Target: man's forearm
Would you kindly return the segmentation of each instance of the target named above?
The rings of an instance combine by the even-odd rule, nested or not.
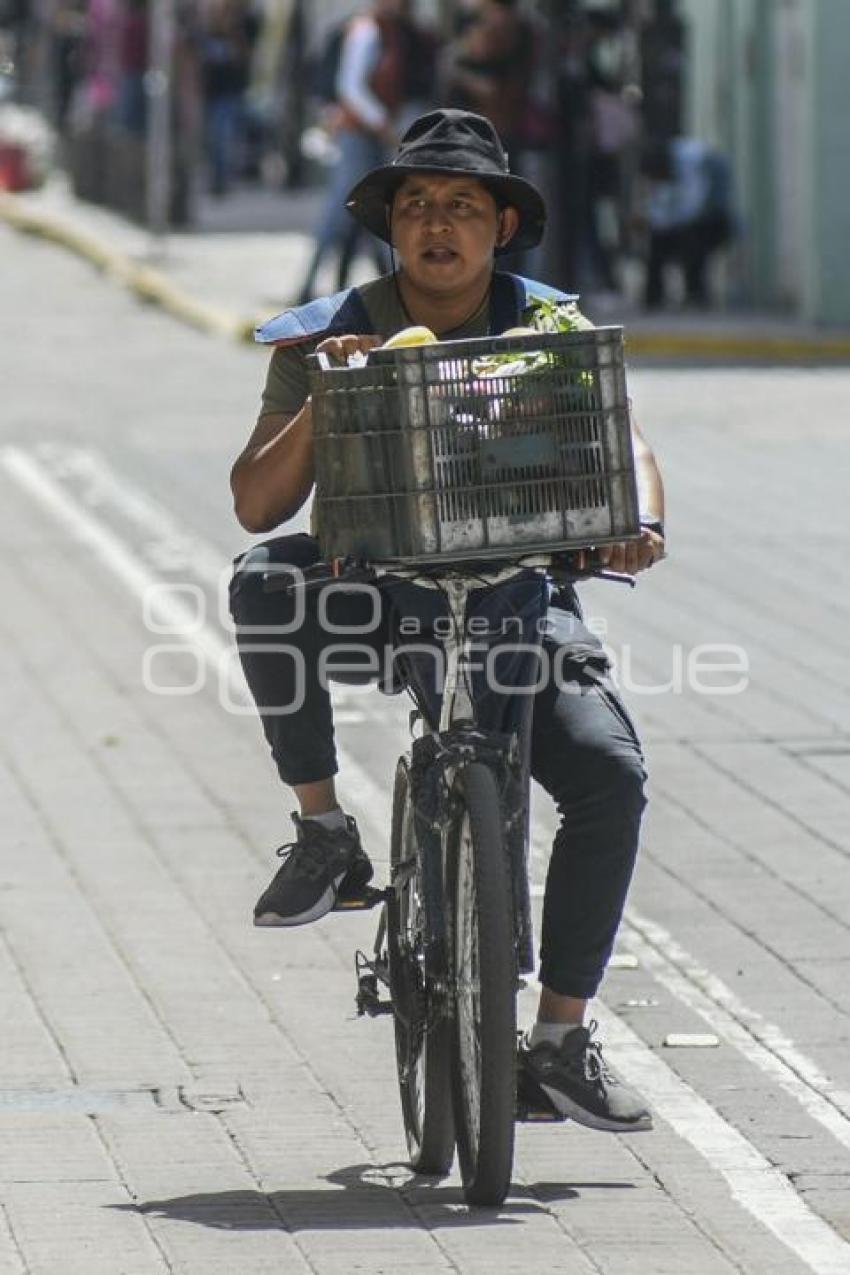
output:
[[[663,523],[665,514],[663,481],[652,450],[633,420],[632,431],[636,478],[640,514],[643,519],[652,519]]]
[[[247,530],[257,533],[269,531],[295,515],[309,497],[314,481],[312,407],[309,399],[302,409],[270,439],[248,446],[232,468],[231,481],[237,518]]]
[[[642,518],[664,522],[664,491],[660,474],[652,452],[636,458],[636,474],[640,514]]]

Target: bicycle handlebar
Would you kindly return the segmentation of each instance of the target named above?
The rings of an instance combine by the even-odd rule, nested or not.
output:
[[[334,582],[356,585],[373,583],[383,576],[403,575],[438,576],[453,574],[477,575],[487,570],[486,566],[475,572],[464,571],[465,563],[425,564],[418,566],[381,567],[349,558],[334,560],[330,563],[322,562],[301,569],[301,580],[295,580],[289,570],[263,572],[265,592],[292,592],[297,588],[313,590]],[[574,559],[579,552],[592,557],[592,551],[583,550],[559,555],[553,553],[552,561],[545,565],[525,563],[519,560],[511,564],[519,571],[526,569],[545,571],[556,584],[563,585],[594,579],[623,584],[634,587],[636,583],[635,576],[611,571],[600,565],[576,566]]]

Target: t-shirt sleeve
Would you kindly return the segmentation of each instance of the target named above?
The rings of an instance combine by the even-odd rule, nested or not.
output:
[[[306,358],[315,348],[315,341],[301,345],[275,348],[269,364],[259,416],[283,413],[292,415],[301,410],[309,394],[309,379]]]

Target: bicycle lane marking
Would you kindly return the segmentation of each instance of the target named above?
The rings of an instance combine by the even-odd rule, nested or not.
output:
[[[619,936],[629,954],[680,1002],[703,1019],[719,1037],[734,1048],[788,1094],[841,1145],[850,1149],[850,1093],[834,1086],[818,1065],[799,1050],[792,1039],[757,1011],[751,1009],[717,976],[707,970],[660,925],[627,906]],[[543,899],[546,886],[534,883],[530,889],[532,899]]]
[[[603,1004],[597,1001],[600,1032],[616,1056],[617,1068],[627,1081],[649,1098],[651,1107],[724,1178],[734,1199],[818,1275],[845,1275],[850,1268],[850,1246],[828,1223],[810,1209],[781,1170],[770,1164],[754,1145],[660,1059],[627,1024]],[[540,989],[536,979],[528,979],[529,987]]]
[[[30,454],[57,486],[102,522],[106,522],[105,513],[111,512],[143,534],[145,538],[138,551],[142,560],[169,581],[179,586],[188,572],[214,596],[219,624],[227,632],[233,631],[228,606],[228,587],[233,568],[224,554],[183,525],[163,504],[120,476],[96,449],[47,440],[35,445]],[[332,690],[335,720],[340,724],[359,724],[368,718],[358,697],[371,687],[334,686]],[[241,697],[248,704],[253,704],[243,680]],[[170,623],[168,608],[156,608],[163,611],[162,623]],[[155,575],[151,583],[161,586],[163,579]]]
[[[603,1005],[598,1012],[623,1073],[644,1092],[656,1110],[725,1180],[734,1199],[818,1275],[844,1275],[850,1267],[850,1246],[804,1202],[781,1172],[650,1049],[625,1023]],[[38,461],[21,449],[9,446],[0,449],[0,462],[8,475],[97,557],[141,603],[163,583],[113,531],[69,495]],[[244,680],[233,658],[233,647],[205,621],[202,626],[184,604],[160,593],[156,608],[218,680],[228,682],[228,691],[235,700],[245,696]],[[384,786],[375,781],[354,757],[340,750],[340,764],[360,791],[366,823],[383,836],[388,797]],[[768,1047],[760,1044],[747,1055],[765,1072]],[[818,1071],[807,1059],[805,1086],[811,1090]],[[778,1030],[761,1020],[763,1039],[769,1027],[775,1043],[786,1040]],[[786,1065],[774,1054],[770,1078],[776,1079],[775,1064]],[[800,1101],[796,1086],[788,1090]],[[753,1023],[759,1017],[746,1011]],[[835,1108],[835,1119],[845,1119]],[[798,1065],[803,1056],[794,1051]]]
[[[721,979],[699,965],[665,928],[627,907],[625,918],[626,947],[649,973],[681,1002],[700,1016],[720,1036],[759,1068],[792,1097],[842,1145],[850,1150],[850,1093],[835,1087],[815,1063],[799,1051],[793,1041],[773,1023],[745,1005]]]
[[[235,642],[229,641],[207,620],[200,621],[194,608],[163,587],[163,577],[157,574],[102,520],[83,506],[78,498],[69,494],[36,458],[21,448],[9,445],[0,447],[0,463],[7,474],[32,496],[80,542],[86,546],[169,633],[194,651],[218,685],[219,702],[225,710],[254,714],[255,710],[237,658]],[[386,790],[352,759],[349,768],[357,774],[357,786],[367,812],[381,810],[386,798]],[[386,827],[373,813],[371,820],[382,837]],[[187,535],[186,540],[203,543]],[[208,548],[208,558],[215,550]]]
[[[158,586],[162,583],[115,533],[77,503],[20,448],[0,446],[0,468],[47,511],[65,531],[93,554],[127,590],[128,594],[144,606],[151,587],[159,594]],[[192,648],[203,665],[220,680],[229,680],[228,698],[233,699],[242,694],[249,698],[238,664],[234,660],[235,646],[226,642],[210,625],[199,631],[196,616],[182,604],[166,597],[147,605],[176,630],[181,630],[186,648]],[[456,1271],[460,1269],[446,1248],[437,1230],[417,1204],[402,1197],[417,1225],[435,1247],[446,1271]],[[373,808],[386,797],[376,782],[370,792],[363,793]],[[351,1128],[368,1151],[356,1124],[352,1120]]]

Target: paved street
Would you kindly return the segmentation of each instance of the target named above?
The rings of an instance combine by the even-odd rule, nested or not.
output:
[[[648,1097],[657,1115],[653,1133],[620,1138],[568,1126],[519,1128],[515,1184],[502,1211],[468,1213],[455,1175],[443,1182],[412,1178],[405,1164],[389,1021],[355,1019],[353,950],[369,946],[375,918],[335,917],[291,933],[253,930],[249,912],[289,831],[290,796],[277,785],[256,720],[245,709],[219,595],[229,558],[247,544],[231,514],[226,473],[255,416],[266,356],[251,348],[200,333],[137,301],[74,256],[0,226],[4,284],[0,299],[0,525],[3,542],[0,671],[5,717],[0,750],[0,1275],[261,1275],[265,1272],[568,1272],[578,1275],[844,1275],[850,1272],[850,685],[847,666],[847,369],[634,369],[631,381],[636,410],[661,459],[668,487],[670,559],[629,592],[616,586],[588,586],[585,609],[605,635],[645,741],[652,782],[642,855],[615,961],[594,1010],[613,1061]],[[392,761],[403,745],[406,703],[347,688],[338,698],[343,794],[377,863],[385,863]],[[533,884],[541,886],[554,813],[542,799],[535,804]]]

